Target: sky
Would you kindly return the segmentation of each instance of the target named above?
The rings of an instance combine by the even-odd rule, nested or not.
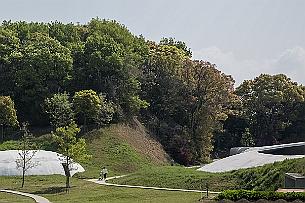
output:
[[[157,41],[164,37],[172,37],[177,40],[184,41],[193,52],[193,59],[207,60],[217,65],[218,69],[227,74],[232,75],[238,86],[244,79],[252,79],[262,73],[274,74],[283,73],[287,75],[293,80],[305,85],[305,0],[150,0],[43,0],[0,0],[0,21],[7,20],[20,21],[31,21],[48,22],[57,20],[66,23],[85,23],[96,17],[116,20],[127,26],[130,31],[136,35],[142,34],[146,39]]]

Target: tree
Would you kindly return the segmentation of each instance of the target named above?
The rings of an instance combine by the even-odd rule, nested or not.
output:
[[[58,41],[51,38],[40,33],[35,33],[29,36],[31,37],[22,45],[21,54],[17,61],[17,69],[15,78],[16,86],[16,97],[18,102],[17,104],[20,108],[20,112],[25,119],[33,122],[36,124],[41,124],[43,116],[41,106],[45,98],[50,96],[56,92],[64,90],[67,83],[71,78],[72,64],[72,58],[69,49],[61,45]]]
[[[55,141],[59,144],[59,153],[63,155],[62,160],[64,169],[69,171],[70,172],[72,170],[74,161],[80,161],[87,160],[91,156],[87,154],[86,147],[85,139],[79,138],[79,139],[76,137],[80,130],[75,123],[74,121],[67,126],[57,128],[55,132],[52,133],[53,136]],[[66,173],[66,189],[70,188],[70,173]]]
[[[13,31],[6,29],[0,28],[0,94],[3,95],[13,95],[15,84],[15,77],[14,79],[16,68],[14,62],[16,58],[18,58],[19,53],[20,49],[20,41],[17,36],[17,33]]]
[[[115,107],[113,103],[109,101],[108,102],[103,94],[100,94],[99,96],[101,103],[101,107],[98,116],[98,121],[97,121],[99,125],[103,125],[108,124],[112,121],[115,111]]]
[[[91,123],[95,122],[98,118],[99,113],[101,108],[101,102],[100,98],[96,92],[92,90],[81,90],[83,91],[75,92],[75,93],[73,97],[73,105],[75,109],[75,111],[78,116],[80,121],[82,121],[86,127],[87,123]]]
[[[22,183],[21,187],[25,186],[24,185],[25,179],[25,175],[28,170],[35,167],[40,163],[38,162],[33,160],[33,159],[37,152],[37,150],[34,150],[35,147],[31,142],[32,135],[29,132],[27,126],[27,124],[23,124],[22,129],[21,129],[23,133],[21,141],[21,148],[18,154],[19,156],[20,157],[16,159],[16,164],[17,168],[22,170]]]
[[[86,68],[80,67],[83,70],[79,71],[83,77],[81,80],[84,84],[83,88],[91,89],[97,92],[102,92],[106,94],[109,99],[121,107],[127,116],[132,116],[138,113],[138,110],[146,106],[144,102],[139,95],[141,86],[139,82],[140,68],[148,54],[148,47],[143,37],[136,37],[131,34],[126,27],[114,21],[110,21],[94,19],[89,24],[89,36],[87,37],[84,49],[84,58],[86,62]]]
[[[17,116],[13,100],[8,96],[0,96],[0,124],[2,129],[1,130],[1,138],[2,142],[4,139],[4,135],[3,128],[6,127],[10,126],[11,127],[17,127],[19,124],[17,118]]]
[[[45,99],[45,103],[44,107],[45,111],[49,116],[50,122],[52,126],[56,128],[60,127],[67,126],[74,121],[74,118],[73,105],[69,100],[69,95],[66,93],[58,93],[56,94],[55,94],[50,98]]]
[[[222,121],[227,120],[228,108],[234,99],[233,88],[234,80],[229,76],[224,74],[217,70],[215,65],[205,61],[187,61],[182,77],[188,88],[188,103],[189,105],[187,109],[189,134],[190,133],[194,144],[196,159],[205,162],[210,158],[210,154],[213,149],[213,145],[212,143],[214,132],[222,128]]]
[[[257,145],[267,145],[279,143],[283,137],[282,133],[286,128],[290,126],[295,119],[300,105],[304,101],[305,95],[305,88],[292,81],[286,76],[282,74],[275,75],[261,74],[261,75],[252,80],[246,80],[236,89],[236,93],[241,99],[243,106],[243,116],[248,122],[250,131],[254,138]]]
[[[240,142],[242,146],[246,147],[250,147],[255,146],[255,143],[253,138],[250,132],[249,128],[246,128],[244,133],[242,135]]]
[[[162,38],[160,42],[160,45],[167,45],[174,46],[181,50],[185,52],[185,55],[189,57],[190,58],[192,57],[192,53],[191,49],[187,47],[186,43],[181,41],[175,41],[175,39],[173,38]]]

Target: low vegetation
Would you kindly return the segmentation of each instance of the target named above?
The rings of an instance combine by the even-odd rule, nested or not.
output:
[[[141,170],[119,179],[112,180],[112,182],[122,184],[141,185],[163,187],[197,189],[205,189],[207,183],[210,190],[219,191],[227,189],[236,189],[259,190],[275,191],[277,189],[284,186],[284,173],[291,172],[305,174],[305,158],[302,159],[286,160],[282,162],[278,162],[259,167],[247,169],[241,169],[236,171],[223,173],[210,173],[194,170],[196,169],[189,169],[179,166],[155,167]]]
[[[286,160],[282,162],[276,162],[272,164],[269,164],[259,167],[247,169],[243,169],[233,172],[234,177],[238,180],[238,184],[240,189],[255,190],[261,190],[274,191],[279,188],[284,186],[284,176],[286,172],[295,173],[299,173],[305,175],[305,158],[300,159]]]
[[[196,169],[190,169],[179,166],[168,166],[166,167],[156,167],[145,169],[139,171],[122,178],[118,179],[110,180],[114,183],[134,185],[139,185],[161,187],[190,189],[205,190],[207,186],[211,190],[216,191],[220,191],[226,189],[235,189],[237,181],[234,176],[229,173],[210,173],[199,171],[194,170]]]
[[[292,192],[286,193],[279,192],[265,191],[257,191],[239,190],[229,190],[221,193],[217,196],[217,200],[221,200],[225,199],[235,201],[242,199],[245,199],[251,201],[256,201],[261,199],[273,201],[278,200],[294,201],[297,200],[305,201],[305,193],[296,193]]]

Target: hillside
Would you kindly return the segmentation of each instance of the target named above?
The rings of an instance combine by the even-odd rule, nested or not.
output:
[[[86,138],[88,151],[92,155],[92,159],[86,163],[83,164],[87,171],[79,176],[83,177],[97,177],[102,166],[106,166],[110,171],[110,175],[124,174],[134,172],[140,169],[151,166],[158,166],[167,165],[169,162],[168,156],[159,143],[149,136],[142,125],[138,122],[135,122],[133,126],[125,124],[115,124],[98,130],[94,130],[87,133],[83,136]]]
[[[140,185],[161,187],[176,188],[198,189],[205,188],[208,182],[210,190],[218,191],[232,189],[264,190],[272,191],[284,186],[284,174],[288,172],[305,174],[305,158],[299,159],[287,160],[259,167],[246,169],[242,169],[230,172],[218,173],[210,173],[182,167],[160,167],[150,168],[149,170],[143,169],[125,177],[118,179],[111,180],[111,182],[121,184]]]

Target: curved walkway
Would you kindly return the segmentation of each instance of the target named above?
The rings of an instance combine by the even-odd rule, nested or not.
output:
[[[152,187],[144,186],[126,185],[124,185],[109,183],[105,182],[112,179],[120,178],[125,176],[127,175],[122,175],[124,176],[120,176],[110,177],[105,180],[107,181],[103,180],[92,179],[86,180],[97,184],[109,186],[121,187],[132,188],[149,189],[157,190],[172,191],[189,192],[205,193],[208,191],[202,190],[196,190],[184,189],[168,188]],[[219,194],[220,192],[209,191],[209,194]]]
[[[0,190],[0,192],[3,192],[15,194],[23,196],[32,198],[37,203],[52,203],[49,200],[43,197],[37,195],[26,193],[16,191],[8,190]]]

